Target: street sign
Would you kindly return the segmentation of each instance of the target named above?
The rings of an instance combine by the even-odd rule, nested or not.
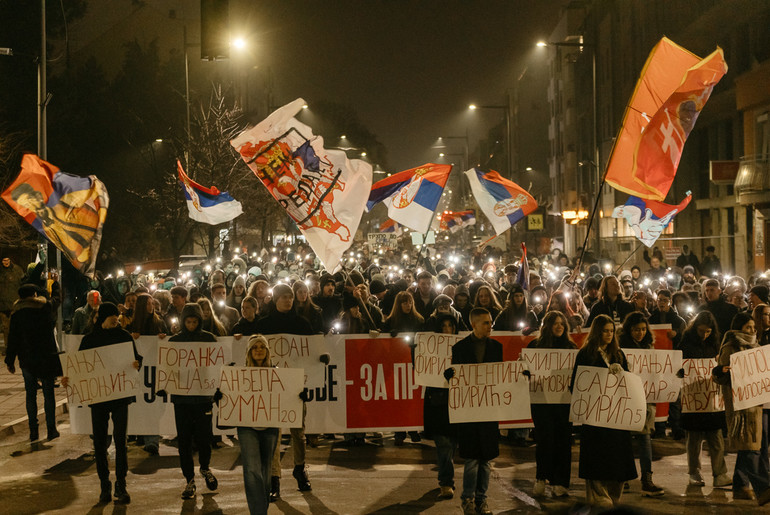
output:
[[[543,214],[532,214],[527,217],[528,230],[533,231],[540,231],[544,229]]]

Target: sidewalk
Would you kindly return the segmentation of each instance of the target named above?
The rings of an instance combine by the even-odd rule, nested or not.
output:
[[[0,440],[14,435],[28,432],[28,421],[25,404],[26,397],[23,377],[17,361],[15,374],[11,374],[6,368],[3,355],[0,369]],[[66,395],[63,388],[55,388],[56,406],[56,412],[57,418],[67,412]],[[39,424],[43,429],[41,434],[45,435],[45,418],[43,408],[43,397],[42,390],[38,390]]]

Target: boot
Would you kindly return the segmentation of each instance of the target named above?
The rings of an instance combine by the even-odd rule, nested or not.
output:
[[[114,495],[116,504],[129,504],[131,499],[126,489],[125,479],[116,481]]]
[[[280,497],[280,477],[276,476],[271,476],[271,488],[269,496],[269,502],[276,502]]]
[[[105,504],[111,502],[112,498],[111,492],[112,488],[112,485],[110,481],[105,481],[101,483],[101,492],[99,498],[99,503]]]
[[[646,496],[655,497],[664,495],[664,490],[653,483],[652,478],[652,472],[644,472],[641,479],[642,487],[642,495]]]
[[[305,464],[295,465],[293,472],[293,476],[297,481],[299,491],[311,491],[312,489],[310,482],[305,469]]]

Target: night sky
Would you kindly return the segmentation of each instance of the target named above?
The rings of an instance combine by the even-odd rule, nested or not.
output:
[[[556,26],[564,0],[458,1],[336,1],[312,2],[291,0],[276,2],[261,2],[240,19],[255,29],[251,36],[266,63],[274,70],[276,102],[282,104],[301,96],[312,105],[314,99],[347,103],[357,111],[361,120],[386,145],[391,171],[409,168],[437,158],[437,151],[429,149],[438,135],[462,135],[468,127],[472,147],[488,128],[502,119],[502,110],[467,111],[467,104],[505,104],[505,89],[512,87],[538,39],[546,39]]]

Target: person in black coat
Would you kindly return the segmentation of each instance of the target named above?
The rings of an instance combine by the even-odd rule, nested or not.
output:
[[[109,446],[108,423],[112,418],[112,439],[115,445],[115,468],[116,480],[114,493],[116,504],[130,504],[130,497],[126,489],[126,477],[128,469],[127,458],[126,437],[129,404],[135,402],[135,396],[90,405],[91,411],[93,439],[97,471],[101,484],[100,503],[106,503],[111,501],[111,484],[109,478],[109,472],[107,452]],[[104,302],[99,306],[98,316],[91,332],[84,336],[78,350],[87,350],[127,342],[132,342],[134,358],[133,367],[140,370],[142,358],[138,353],[132,335],[119,326],[118,318],[120,311],[114,303]],[[62,378],[62,384],[66,386],[68,378]]]
[[[459,454],[465,461],[463,477],[463,491],[461,495],[464,513],[472,513],[475,504],[476,514],[491,514],[486,501],[486,495],[491,469],[490,461],[499,455],[498,440],[499,436],[498,421],[458,423],[458,436]],[[499,362],[503,361],[502,343],[490,338],[493,322],[492,316],[489,311],[483,308],[474,308],[470,313],[470,320],[473,332],[452,347],[452,364],[465,364]],[[448,380],[454,376],[454,369],[450,368],[444,373]]]
[[[536,481],[533,492],[535,496],[544,496],[546,480],[550,483],[555,497],[568,497],[571,471],[571,455],[572,425],[569,421],[569,404],[531,404],[531,411],[535,429],[536,451]],[[550,311],[545,315],[539,337],[528,344],[527,348],[548,349],[577,349],[569,335],[569,324],[565,315],[558,311]]]
[[[242,300],[240,308],[241,317],[237,323],[232,327],[232,333],[236,340],[241,338],[243,336],[250,336],[258,333],[257,332],[258,316],[257,318],[258,303],[257,299],[248,295]]]
[[[637,477],[630,431],[585,425],[581,425],[579,469],[579,477],[586,479],[586,501],[591,504],[607,505],[611,506],[619,503],[624,483]],[[615,333],[615,322],[608,316],[600,313],[594,319],[583,346],[576,357],[570,388],[572,392],[578,367],[583,366],[609,368],[611,373],[618,373],[622,370],[629,371],[625,355],[619,347]]]
[[[36,441],[39,437],[37,396],[38,380],[41,384],[44,397],[44,408],[48,441],[53,440],[59,436],[56,426],[54,384],[55,378],[62,375],[62,371],[54,333],[55,317],[51,304],[45,297],[38,295],[38,288],[31,284],[24,284],[18,290],[19,299],[14,302],[10,319],[5,361],[7,369],[11,374],[15,373],[15,362],[18,358],[24,381],[26,396],[26,408],[30,433],[30,441]]]
[[[707,413],[681,413],[681,424],[686,433],[686,445],[688,465],[689,484],[693,486],[705,486],[701,471],[701,456],[704,439],[709,447],[714,487],[724,487],[732,485],[732,478],[728,475],[724,457],[725,451],[722,431],[726,426],[724,411]],[[721,339],[716,321],[710,312],[704,311],[697,314],[688,325],[683,334],[680,346],[683,359],[715,359],[719,353]]]
[[[438,470],[438,479],[440,488],[439,499],[451,499],[454,495],[454,471],[453,460],[457,445],[457,427],[449,423],[448,402],[448,388],[425,387],[423,419],[426,437],[434,440],[436,446]],[[436,319],[436,332],[447,334],[458,334],[458,321],[452,314],[441,314]]]
[[[335,294],[336,284],[335,280],[331,275],[325,274],[320,278],[320,285],[321,291],[319,295],[313,298],[313,302],[322,310],[323,332],[327,333],[332,329],[334,321],[339,315],[342,308],[341,296]]]
[[[657,308],[653,310],[648,320],[650,325],[669,324],[673,327],[668,331],[668,335],[672,340],[673,349],[678,349],[686,323],[684,319],[680,317],[676,310],[672,305],[672,295],[670,291],[666,289],[661,289],[656,292],[657,298],[656,300]]]
[[[734,316],[738,313],[739,309],[734,305],[730,304],[724,300],[719,283],[716,279],[710,279],[704,282],[703,290],[703,294],[705,301],[698,309],[698,311],[710,311],[716,320],[720,334],[725,334],[730,328]]]
[[[601,314],[609,316],[617,325],[625,319],[626,315],[634,310],[633,306],[622,298],[620,284],[615,276],[610,275],[604,277],[600,285],[600,299],[593,304],[588,317],[585,322],[584,327],[590,327],[597,316]]]
[[[178,450],[182,472],[187,483],[182,493],[182,499],[192,499],[196,491],[193,455],[193,440],[198,450],[198,459],[201,473],[209,490],[215,490],[219,483],[209,468],[211,456],[212,409],[213,397],[205,395],[170,395],[173,404],[178,443]],[[181,331],[169,338],[169,342],[217,342],[216,335],[202,329],[203,321],[202,308],[196,303],[187,303],[182,310],[180,323]]]

